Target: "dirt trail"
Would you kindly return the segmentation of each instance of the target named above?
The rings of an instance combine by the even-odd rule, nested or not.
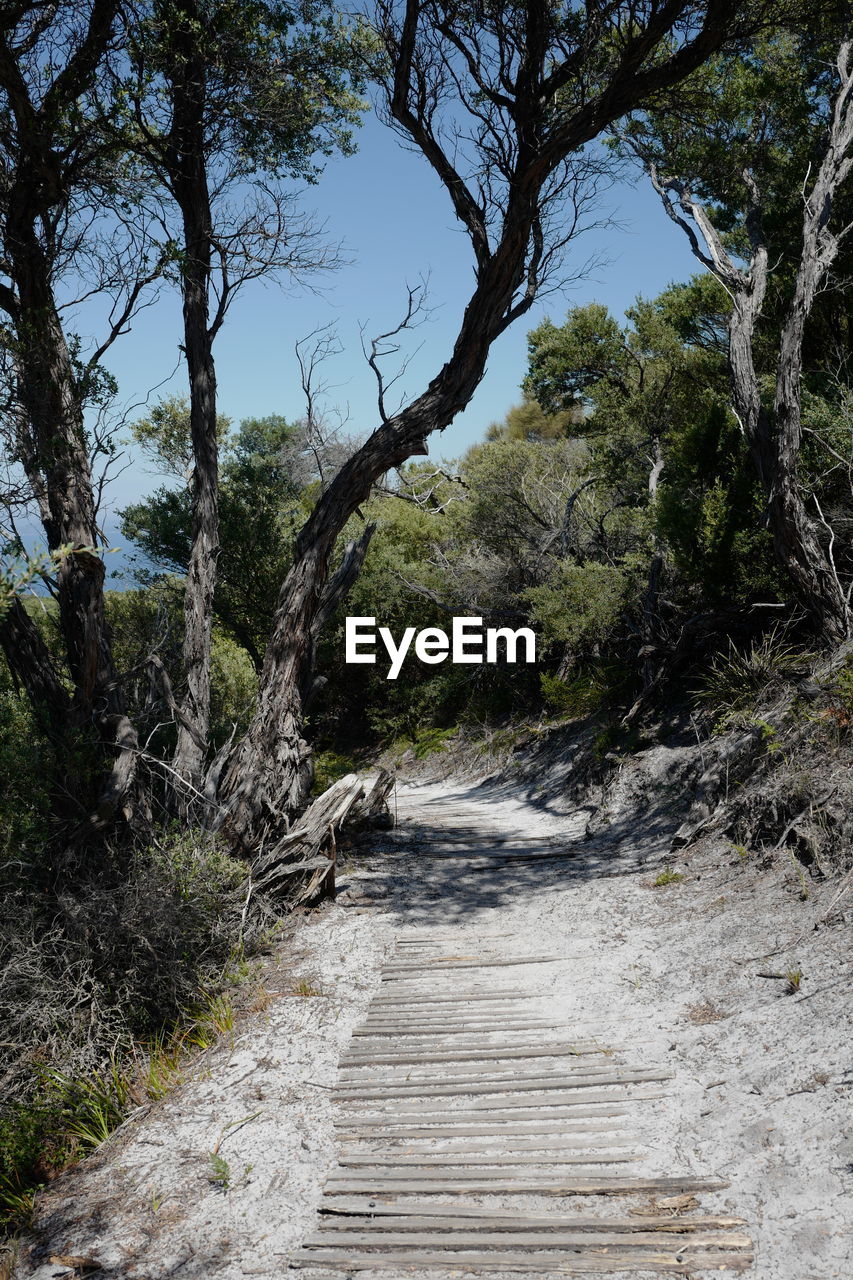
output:
[[[279,1277],[290,1267],[312,1279],[348,1274],[336,1264],[306,1258],[305,1245],[316,1251],[331,1219],[317,1216],[324,1190],[341,1181],[338,1158],[357,1159],[376,1142],[337,1143],[335,1120],[356,1113],[442,1106],[506,1118],[507,1109],[481,1109],[482,1098],[464,1093],[462,1102],[387,1088],[414,1064],[378,1063],[383,1039],[402,1044],[397,1026],[390,1036],[352,1036],[361,1027],[375,1034],[389,983],[405,993],[434,989],[449,1019],[429,1028],[431,1053],[468,1040],[475,1019],[457,1036],[447,1000],[506,992],[526,996],[524,1016],[545,1026],[470,1040],[484,1054],[513,1035],[535,1048],[563,1035],[627,1047],[607,1063],[673,1076],[669,1081],[585,1086],[606,1096],[661,1092],[666,1096],[632,1104],[602,1153],[639,1155],[636,1161],[580,1170],[583,1177],[719,1179],[729,1186],[701,1194],[700,1216],[744,1220],[755,1247],[756,1280],[826,1280],[853,1275],[849,956],[839,930],[813,933],[791,947],[822,903],[799,904],[781,878],[761,877],[729,858],[684,864],[685,881],[653,888],[668,848],[665,830],[625,818],[594,840],[584,840],[585,822],[535,808],[510,794],[447,783],[399,789],[399,826],[345,878],[339,903],[301,922],[287,946],[304,955],[297,968],[268,976],[268,987],[291,993],[298,979],[323,995],[281,994],[240,1027],[234,1041],[206,1054],[196,1078],[131,1122],[89,1161],[57,1183],[43,1204],[40,1239],[18,1273],[41,1280],[72,1272],[48,1257],[90,1257],[107,1277]],[[620,1199],[490,1192],[486,1202],[469,1185],[481,1165],[466,1168],[464,1204],[515,1216],[508,1235],[560,1217],[624,1220],[667,1190]],[[524,1155],[523,1124],[564,1144],[565,1163],[546,1166],[554,1186],[574,1176],[568,1142],[585,1139],[576,1110],[537,1103],[514,1109],[515,1153]],[[427,965],[438,941],[442,954],[508,958],[548,954],[554,961],[491,969],[440,969],[423,978],[401,967],[401,951],[413,945],[419,967]],[[447,1223],[424,1230],[423,1213],[402,1230],[422,1237],[423,1274],[404,1256],[376,1276],[441,1276],[445,1262],[427,1257]],[[484,1072],[529,1076],[533,1099],[555,1065],[481,1058]],[[785,997],[782,982],[756,976],[768,964],[750,959],[778,948],[772,966],[801,968],[801,991]],[[378,1165],[344,1165],[361,1189],[328,1193],[348,1199],[370,1195]],[[453,1061],[417,1075],[456,1083],[480,1063]],[[402,1134],[392,1147],[397,1178],[408,1147],[420,1153],[431,1146]],[[215,1180],[210,1155],[218,1143],[228,1166],[228,1187]],[[349,1099],[333,1091],[371,1092],[371,1078],[394,1097]],[[370,1073],[352,1062],[363,1040],[375,1062]],[[478,1132],[452,1140],[457,1149],[487,1138],[477,1118]],[[437,1204],[430,1190],[406,1194],[411,1205]],[[649,1273],[633,1263],[606,1274],[637,1278]],[[511,999],[500,997],[501,1019],[518,1022]],[[527,1161],[517,1160],[504,1172],[519,1183]],[[680,1256],[692,1276],[705,1273]]]

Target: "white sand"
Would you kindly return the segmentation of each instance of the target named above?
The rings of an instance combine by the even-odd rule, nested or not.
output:
[[[730,1180],[729,1190],[701,1197],[703,1210],[728,1210],[746,1219],[756,1247],[756,1280],[850,1280],[853,1271],[853,1140],[849,929],[838,923],[813,929],[836,886],[809,884],[810,899],[800,900],[800,879],[784,866],[768,870],[724,847],[698,848],[675,860],[684,882],[651,888],[668,850],[668,822],[632,809],[631,787],[611,806],[610,823],[585,841],[586,819],[535,807],[516,795],[449,782],[398,788],[399,828],[361,858],[336,904],[301,920],[266,978],[271,990],[290,990],[302,976],[327,993],[321,997],[283,997],[242,1021],[233,1039],[202,1056],[193,1080],[128,1124],[88,1161],[56,1182],[42,1202],[39,1238],[17,1274],[42,1280],[67,1272],[48,1255],[93,1256],[109,1277],[281,1277],[314,1227],[323,1182],[335,1165],[330,1089],[338,1059],[378,983],[379,966],[395,938],[413,929],[453,935],[474,945],[483,933],[508,933],[507,950],[521,954],[544,948],[565,958],[555,966],[525,966],[525,980],[557,1023],[583,1027],[628,1047],[632,1064],[674,1071],[664,1099],[635,1109],[644,1158],[630,1173],[718,1175]],[[578,855],[569,860],[477,870],[461,861],[421,858],[426,827],[462,828],[508,836],[538,836]],[[254,1116],[225,1134],[220,1147],[232,1175],[227,1192],[212,1184],[209,1154],[229,1123]],[[786,982],[756,975],[801,969],[800,991],[788,996]],[[567,1201],[562,1206],[596,1212],[590,1202]],[[345,904],[376,898],[370,910]],[[315,1280],[326,1274],[312,1267],[303,1273]]]

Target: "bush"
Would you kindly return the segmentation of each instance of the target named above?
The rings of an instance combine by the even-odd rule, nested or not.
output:
[[[547,584],[526,589],[523,596],[530,606],[532,622],[547,643],[560,643],[581,654],[588,654],[609,639],[635,590],[634,576],[628,568],[592,563],[580,566],[560,561]]]
[[[539,675],[543,702],[548,709],[561,715],[572,718],[581,718],[591,714],[601,707],[604,696],[604,690],[597,672],[579,674],[569,681],[565,681],[556,676],[544,672]]]
[[[730,642],[727,653],[718,653],[712,660],[708,671],[701,679],[695,691],[697,705],[713,718],[716,730],[720,731],[740,717],[754,713],[763,697],[773,689],[805,673],[814,657],[788,643],[782,630],[774,628],[752,643],[748,650],[739,650]]]
[[[39,730],[25,696],[0,685],[0,863],[6,858],[18,858],[26,846],[36,846],[46,838],[47,830],[49,760],[51,755],[49,744]],[[0,682],[5,673],[0,670]]]
[[[26,1214],[27,1188],[80,1151],[102,1139],[120,1119],[128,1096],[128,1073],[121,1064],[132,1060],[136,1044],[153,1039],[207,1005],[237,947],[242,947],[241,924],[243,865],[227,857],[213,840],[184,834],[122,856],[108,853],[92,868],[53,855],[4,863],[0,920],[0,1082],[0,1204],[17,1219]]]

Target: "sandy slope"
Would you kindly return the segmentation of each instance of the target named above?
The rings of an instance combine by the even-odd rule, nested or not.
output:
[[[41,1208],[41,1238],[19,1268],[20,1277],[64,1274],[49,1255],[90,1256],[117,1278],[280,1276],[314,1225],[322,1182],[334,1163],[329,1090],[338,1058],[377,983],[378,965],[394,937],[414,927],[476,940],[481,933],[507,932],[523,949],[545,946],[566,958],[535,976],[556,1020],[584,1024],[633,1047],[633,1058],[675,1072],[666,1097],[637,1114],[647,1153],[634,1172],[720,1174],[732,1181],[729,1190],[703,1198],[703,1208],[730,1210],[747,1219],[755,1243],[757,1280],[828,1280],[853,1276],[853,1150],[849,931],[843,923],[813,929],[835,887],[812,885],[802,901],[800,879],[785,867],[768,869],[726,847],[697,848],[676,862],[684,881],[652,888],[668,849],[668,822],[617,806],[606,829],[585,840],[586,820],[528,804],[515,793],[448,782],[398,789],[399,831],[365,849],[337,904],[298,922],[286,950],[305,954],[295,967],[282,958],[266,977],[269,989],[287,991],[303,976],[325,995],[277,998],[238,1027],[233,1041],[205,1054],[195,1079],[124,1127],[96,1157],[57,1182]],[[490,870],[424,856],[425,844],[462,825],[509,836],[536,836],[577,856],[563,861],[513,864]],[[211,1183],[210,1153],[219,1138],[232,1178],[228,1191]],[[800,991],[788,995],[786,982],[758,974],[801,970]]]

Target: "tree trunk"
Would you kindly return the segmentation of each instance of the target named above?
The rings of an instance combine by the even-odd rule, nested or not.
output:
[[[412,456],[428,453],[428,435],[447,426],[472,397],[483,375],[491,343],[506,326],[512,300],[522,277],[535,204],[516,198],[503,254],[495,254],[480,272],[479,283],[467,307],[453,353],[424,394],[378,428],[338,472],[297,537],[293,564],[282,586],[261,676],[258,706],[247,732],[230,759],[220,781],[219,797],[228,812],[223,824],[234,841],[249,849],[284,824],[303,807],[312,781],[311,752],[303,737],[304,696],[310,682],[315,621],[323,606],[330,562],[337,537],[356,508],[367,499],[380,477]]]
[[[492,342],[530,308],[543,276],[559,250],[547,237],[549,202],[561,187],[559,166],[651,94],[680,82],[722,44],[741,7],[733,0],[716,0],[705,5],[701,25],[668,57],[663,48],[688,5],[658,5],[627,39],[613,66],[584,84],[584,59],[601,45],[595,17],[590,17],[577,53],[566,57],[561,44],[552,42],[554,9],[543,1],[520,7],[518,21],[493,23],[495,44],[482,62],[479,40],[466,41],[465,18],[458,23],[455,6],[429,6],[410,0],[405,5],[378,4],[378,37],[389,57],[385,107],[396,129],[421,152],[443,186],[470,240],[476,264],[475,284],[450,358],[420,397],[382,424],[337,474],[298,536],[292,565],[281,591],[261,677],[258,707],[246,735],[236,748],[221,775],[219,793],[231,837],[247,849],[262,841],[267,830],[289,820],[304,802],[311,773],[310,752],[302,736],[304,692],[309,683],[313,625],[320,610],[335,542],[345,523],[382,475],[413,456],[428,453],[428,436],[446,427],[469,402],[483,376]],[[466,107],[483,138],[471,186],[455,167],[455,155],[443,149],[435,105],[445,99]],[[577,78],[583,87],[582,104],[561,114],[562,89]],[[497,64],[505,69],[499,77],[492,74]],[[468,81],[460,87],[459,68]]]
[[[756,469],[767,496],[767,513],[776,559],[787,574],[800,601],[830,641],[841,641],[848,633],[848,609],[838,580],[813,520],[805,508],[798,476],[798,461],[801,438],[801,378],[803,331],[808,310],[799,280],[783,329],[777,360],[776,390],[772,414],[762,403],[759,380],[753,362],[755,324],[763,296],[763,284],[757,294],[736,296],[730,323],[730,368],[733,399]]]
[[[61,560],[57,573],[60,622],[74,688],[71,709],[72,719],[81,727],[93,718],[124,714],[124,702],[112,656],[111,640],[104,613],[104,563],[95,550],[100,542],[82,411],[73,365],[53,298],[49,268],[35,229],[36,214],[28,198],[27,184],[18,181],[12,189],[6,235],[6,250],[17,293],[18,388],[22,409],[30,424],[42,486],[40,495],[47,545],[52,552],[68,544],[76,549]]]
[[[0,77],[16,132],[15,150],[7,159],[4,234],[4,268],[12,287],[4,287],[1,301],[15,331],[16,394],[22,419],[26,421],[31,454],[24,462],[29,474],[37,480],[35,487],[49,549],[72,546],[58,566],[57,583],[60,623],[73,689],[67,714],[67,729],[87,731],[95,727],[102,742],[116,752],[101,818],[124,803],[134,781],[138,747],[135,731],[126,716],[123,692],[114,664],[104,605],[105,564],[95,550],[100,542],[79,383],[53,294],[52,232],[45,229],[69,203],[67,156],[75,151],[64,112],[83,94],[110,40],[116,9],[115,0],[93,0],[84,34],[39,107],[34,106],[4,30],[0,48]],[[56,726],[63,700],[49,671],[44,646],[38,642],[21,606],[15,607],[4,624],[5,641],[13,644],[12,664],[37,706],[46,702]],[[89,803],[85,789],[73,799]]]
[[[206,67],[199,40],[201,17],[198,4],[192,0],[182,6],[172,76],[172,126],[165,151],[169,182],[182,216],[184,236],[182,274],[184,345],[190,385],[190,423],[194,465],[192,481],[192,541],[185,588],[183,665],[186,684],[179,717],[173,766],[177,775],[198,793],[208,741],[210,706],[210,665],[213,605],[219,548],[218,483],[218,446],[216,422],[216,382],[209,317],[209,299],[213,226],[207,173],[205,135]],[[179,807],[186,808],[186,796],[179,799]]]
[[[25,690],[38,720],[44,727],[51,740],[58,745],[65,741],[70,716],[70,699],[39,630],[19,599],[14,599],[6,610],[0,616],[0,644],[14,677]]]

